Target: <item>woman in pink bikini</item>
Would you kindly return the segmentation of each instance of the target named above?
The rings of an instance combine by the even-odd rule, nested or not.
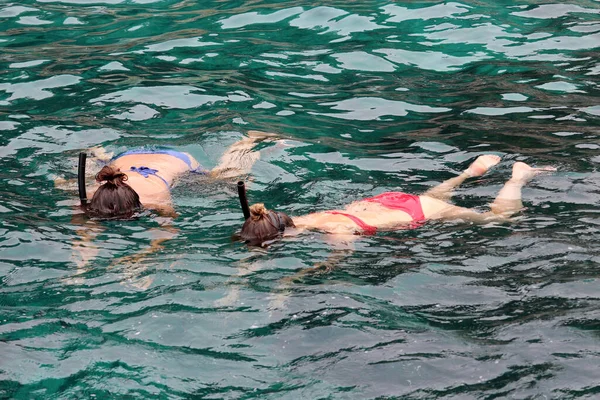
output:
[[[256,204],[250,207],[250,216],[242,227],[241,236],[248,244],[259,245],[280,235],[289,227],[297,228],[294,233],[303,230],[318,230],[337,235],[371,235],[380,230],[391,230],[415,227],[427,220],[464,220],[482,223],[494,221],[505,221],[512,215],[522,209],[521,196],[521,187],[539,173],[555,171],[553,167],[534,168],[522,162],[514,163],[511,179],[507,181],[491,205],[490,211],[481,213],[471,209],[456,206],[449,203],[453,190],[467,179],[483,175],[490,168],[500,162],[500,157],[495,155],[481,155],[461,175],[448,180],[418,196],[399,192],[388,192],[349,204],[345,209],[320,212],[292,218],[283,213],[267,210],[263,204]]]

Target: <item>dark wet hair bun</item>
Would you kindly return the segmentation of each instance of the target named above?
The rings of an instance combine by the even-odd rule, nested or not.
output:
[[[251,245],[262,245],[265,241],[273,239],[282,235],[286,227],[295,227],[293,220],[289,216],[284,213],[267,210],[263,203],[258,203],[250,206],[250,216],[245,222],[242,228],[240,236],[247,243]]]
[[[105,182],[110,183],[116,186],[120,186],[124,184],[125,181],[127,181],[128,177],[125,173],[121,172],[120,169],[109,166],[104,166],[97,174],[95,178],[97,182]]]
[[[109,166],[104,166],[96,176],[96,181],[103,183],[97,190],[86,208],[86,214],[94,218],[107,219],[128,219],[133,217],[142,207],[138,194],[125,182],[128,177],[117,168]]]
[[[250,207],[250,218],[255,221],[257,221],[265,217],[269,212],[266,208],[263,203],[258,203],[251,206]]]

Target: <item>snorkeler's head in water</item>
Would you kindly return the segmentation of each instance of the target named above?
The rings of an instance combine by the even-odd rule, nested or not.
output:
[[[275,238],[279,236],[285,231],[286,227],[295,227],[291,218],[285,213],[267,210],[263,203],[260,203],[250,206],[250,216],[245,222],[241,231],[241,238],[247,243],[251,245],[260,245],[264,242]]]
[[[100,183],[104,182],[94,194],[92,199],[86,207],[86,213],[92,217],[106,219],[130,219],[134,214],[142,209],[142,205],[140,201],[139,196],[126,182],[128,178],[126,174],[115,168],[108,166],[104,166],[96,176],[96,181]]]

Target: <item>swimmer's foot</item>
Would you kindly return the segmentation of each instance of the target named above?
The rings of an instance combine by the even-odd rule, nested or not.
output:
[[[476,177],[480,176],[484,174],[492,167],[496,165],[501,161],[501,157],[494,155],[482,155],[477,158],[469,167],[465,172],[471,177]]]
[[[554,167],[548,166],[535,168],[528,165],[528,164],[521,162],[516,162],[513,166],[513,171],[511,181],[515,181],[519,183],[524,184],[531,180],[534,177],[542,173],[549,172],[554,172],[558,170]]]

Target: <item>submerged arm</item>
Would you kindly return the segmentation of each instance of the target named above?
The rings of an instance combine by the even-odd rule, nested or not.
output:
[[[172,224],[172,219],[168,217],[158,217],[164,220],[161,224],[161,228],[152,228],[148,230],[152,238],[148,247],[134,254],[120,258],[113,263],[113,265],[125,264],[129,266],[133,264],[138,263],[153,254],[164,248],[163,243],[176,237],[179,232]]]
[[[355,249],[354,242],[358,236],[353,235],[327,234],[326,242],[332,246],[332,251],[327,257],[325,261],[317,262],[311,267],[302,269],[292,276],[284,279],[283,282],[292,282],[297,279],[307,275],[324,272],[326,273],[332,271],[343,260],[353,254]]]
[[[74,214],[72,220],[73,223],[80,226],[76,230],[77,238],[73,243],[71,259],[76,264],[76,275],[84,273],[88,270],[87,265],[94,259],[95,259],[99,252],[98,246],[93,243],[94,239],[104,230],[97,222],[88,220],[84,214]]]
[[[146,259],[164,249],[164,243],[176,237],[179,231],[169,223],[157,228],[153,228],[148,230],[152,238],[148,247],[132,255],[122,257],[113,262],[110,268],[118,267],[124,271],[124,281],[130,281],[135,280],[132,284],[140,289],[147,289],[152,283],[153,279],[148,277],[137,279],[147,268],[144,262]]]
[[[293,275],[280,280],[269,307],[272,309],[278,309],[282,308],[286,300],[289,296],[292,285],[297,281],[306,277],[313,276],[317,274],[328,273],[334,270],[341,262],[352,254],[354,250],[354,241],[357,235],[341,235],[329,234],[326,241],[333,245],[333,249],[324,262],[316,262],[312,267],[302,269]]]

